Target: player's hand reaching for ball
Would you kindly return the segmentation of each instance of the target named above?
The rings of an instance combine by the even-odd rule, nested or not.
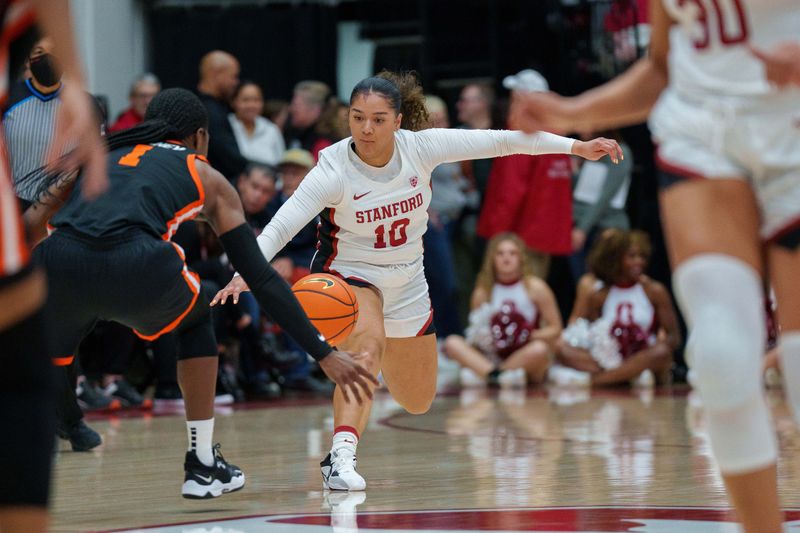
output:
[[[241,276],[236,276],[222,289],[214,297],[210,304],[212,306],[219,304],[223,305],[226,303],[228,296],[232,297],[233,304],[237,304],[241,293],[250,290],[247,284]]]
[[[373,399],[373,388],[379,386],[378,380],[363,366],[357,362],[357,358],[348,352],[340,352],[335,350],[318,362],[327,376],[339,386],[348,404],[352,396],[358,404],[362,404],[365,398]]]
[[[595,161],[606,155],[608,155],[615,164],[617,164],[624,159],[624,154],[617,141],[600,137],[586,142],[578,140],[575,141],[572,148],[572,153],[588,160]]]

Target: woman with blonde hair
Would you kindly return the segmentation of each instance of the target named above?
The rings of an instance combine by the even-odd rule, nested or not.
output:
[[[514,233],[501,233],[490,239],[472,296],[470,322],[466,338],[456,335],[448,336],[445,342],[445,354],[462,365],[462,384],[485,383],[507,386],[524,386],[527,381],[538,383],[543,382],[550,364],[554,343],[561,333],[562,322],[554,296],[546,282],[535,276],[523,240]]]

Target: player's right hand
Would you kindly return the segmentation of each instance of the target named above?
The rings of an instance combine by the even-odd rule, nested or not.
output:
[[[512,101],[509,116],[509,125],[511,129],[532,133],[543,130],[558,133],[566,133],[575,130],[575,125],[572,119],[573,107],[571,99],[551,92],[526,92],[512,91]]]
[[[209,305],[213,306],[217,304],[225,304],[229,296],[232,297],[232,303],[237,304],[241,293],[250,290],[247,284],[242,277],[237,275],[222,289],[217,293]]]
[[[339,386],[346,400],[349,404],[351,393],[357,404],[362,404],[364,400],[362,394],[369,399],[373,398],[372,389],[380,385],[378,380],[363,366],[358,363],[355,356],[347,352],[342,352],[334,350],[319,362],[320,366],[327,376]]]

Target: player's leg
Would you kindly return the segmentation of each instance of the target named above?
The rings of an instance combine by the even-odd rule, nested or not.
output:
[[[408,412],[414,414],[422,414],[428,411],[436,393],[437,372],[438,366],[436,339],[435,334],[431,333],[422,336],[402,338],[387,338],[386,349],[382,365],[382,374],[388,388],[394,399]]]
[[[663,191],[661,197],[663,223],[674,271],[673,287],[690,328],[687,351],[705,409],[710,441],[731,499],[747,532],[781,532],[781,515],[778,504],[776,471],[777,447],[761,385],[760,361],[765,341],[765,328],[762,306],[762,272],[759,230],[760,215],[752,189],[745,181],[736,179],[680,181]]]
[[[334,409],[334,433],[331,451],[320,464],[322,472],[324,488],[339,490],[363,490],[366,486],[364,479],[356,471],[356,450],[359,439],[366,426],[373,401],[363,397],[363,403],[359,404],[352,399],[346,401],[339,386],[334,391],[333,405]],[[380,372],[386,344],[383,313],[383,301],[379,292],[373,288],[352,286],[359,304],[359,318],[355,329],[348,339],[336,348],[357,354],[361,357],[361,363],[376,376]]]
[[[444,348],[445,354],[451,359],[457,362],[462,366],[471,370],[481,377],[486,377],[494,370],[495,366],[491,361],[472,345],[467,342],[465,338],[459,335],[450,335],[445,339]]]
[[[213,445],[214,416],[213,412],[218,366],[217,347],[208,300],[201,294],[190,312],[178,328],[179,347],[177,369],[178,381],[185,403],[188,444],[184,465],[185,474],[182,493],[185,498],[199,499],[217,497],[223,494],[241,489],[245,483],[245,476],[240,468],[227,462],[219,453],[219,446]]]
[[[4,428],[3,451],[0,455],[0,469],[3,473],[3,481],[0,485],[0,530],[4,533],[33,533],[46,531],[52,447],[55,433],[55,415],[52,405],[52,365],[49,359],[49,350],[45,343],[48,337],[42,334],[45,322],[41,308],[46,292],[44,279],[40,272],[28,272],[0,288],[0,403],[0,427]]]
[[[797,274],[800,270],[800,227],[789,232],[770,247],[769,254],[770,268],[773,287],[775,291],[778,305],[777,314],[781,326],[780,347],[780,364],[783,372],[785,393],[796,420],[800,425],[800,279]]]

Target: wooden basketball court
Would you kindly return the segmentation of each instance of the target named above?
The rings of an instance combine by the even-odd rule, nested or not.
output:
[[[387,530],[444,531],[639,531],[736,532],[720,478],[715,472],[697,400],[684,389],[592,391],[571,389],[501,390],[470,389],[439,396],[428,414],[417,416],[406,414],[384,393],[376,401],[372,423],[359,446],[359,470],[369,483],[365,493],[323,493],[318,463],[330,447],[331,409],[327,402],[303,400],[247,406],[217,413],[215,440],[221,442],[224,457],[242,468],[248,478],[244,490],[212,500],[184,500],[180,495],[186,435],[182,415],[160,416],[150,413],[91,421],[106,441],[98,451],[74,454],[64,442],[56,458],[52,531],[140,531],[210,533],[278,532],[283,533],[350,533]],[[800,439],[779,393],[771,395],[781,451],[779,467],[782,499],[785,509],[800,509]],[[788,529],[800,531],[800,512],[787,512]]]

